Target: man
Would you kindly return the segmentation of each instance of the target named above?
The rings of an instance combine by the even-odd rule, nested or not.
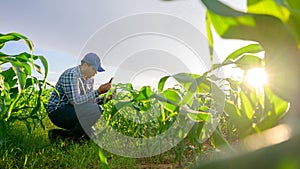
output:
[[[68,69],[62,73],[55,87],[55,89],[52,93],[47,106],[48,116],[54,125],[55,125],[64,129],[54,129],[49,131],[49,136],[50,140],[56,139],[58,137],[70,138],[75,140],[79,140],[83,138],[87,138],[93,134],[93,126],[101,116],[102,110],[98,104],[102,104],[101,99],[99,100],[98,96],[102,94],[107,92],[111,87],[111,82],[100,85],[98,89],[94,90],[94,77],[97,72],[103,72],[104,70],[101,66],[100,58],[94,53],[87,53],[81,61],[80,65]]]

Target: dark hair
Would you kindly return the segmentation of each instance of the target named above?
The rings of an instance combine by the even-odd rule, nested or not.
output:
[[[85,63],[90,66],[90,64],[83,60],[81,60],[81,65],[83,65]]]

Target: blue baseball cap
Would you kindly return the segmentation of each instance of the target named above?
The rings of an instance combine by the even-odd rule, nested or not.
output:
[[[82,60],[83,61],[90,65],[94,67],[94,69],[98,71],[98,72],[102,72],[105,71],[101,66],[101,62],[99,56],[97,54],[93,53],[90,53],[86,54]]]

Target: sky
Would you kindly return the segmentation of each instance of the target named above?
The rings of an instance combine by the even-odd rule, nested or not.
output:
[[[42,1],[28,0],[24,1],[10,0],[1,3],[0,28],[0,33],[18,32],[26,36],[34,42],[34,54],[43,55],[47,58],[49,65],[48,81],[54,83],[65,69],[79,64],[80,60],[86,52],[92,51],[99,54],[106,72],[98,73],[95,77],[97,85],[108,81],[110,77],[115,76],[115,82],[133,82],[137,87],[143,85],[155,85],[161,76],[182,72],[199,73],[203,72],[207,66],[206,59],[202,58],[207,55],[207,45],[205,41],[205,9],[200,0],[178,0],[174,1],[146,0],[131,0],[121,1],[111,0],[107,1],[101,0],[89,0],[85,1],[71,0],[56,0]],[[216,37],[215,51],[220,61],[239,46],[243,46],[249,42],[242,43],[230,40],[222,40]],[[10,43],[2,49],[10,54],[26,50],[24,43]],[[221,0],[237,9],[245,10],[246,0]],[[198,54],[200,50],[200,60]]]

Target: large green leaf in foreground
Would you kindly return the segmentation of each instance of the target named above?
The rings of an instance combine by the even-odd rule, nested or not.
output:
[[[247,40],[255,41],[260,43],[265,51],[265,59],[266,69],[269,78],[268,80],[271,87],[280,96],[290,100],[297,100],[291,97],[295,93],[299,93],[299,86],[298,88],[299,80],[298,76],[300,73],[300,69],[299,65],[300,61],[300,54],[298,46],[300,44],[299,38],[300,30],[298,25],[300,17],[299,12],[298,3],[293,3],[293,8],[288,5],[292,3],[278,3],[272,1],[266,0],[257,1],[251,0],[248,1],[248,8],[250,13],[246,13],[235,10],[216,0],[202,0],[208,9],[208,16],[218,34],[223,38]],[[262,5],[265,7],[260,9],[257,8]]]

